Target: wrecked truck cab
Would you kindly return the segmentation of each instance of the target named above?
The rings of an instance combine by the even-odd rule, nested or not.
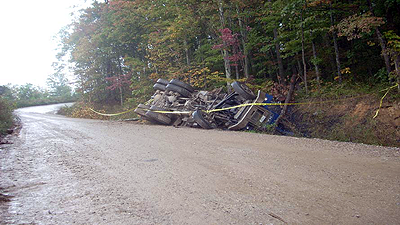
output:
[[[239,130],[248,129],[265,130],[267,126],[272,124],[275,122],[279,115],[278,113],[274,112],[268,108],[268,105],[262,106],[264,105],[250,105],[241,107],[239,111],[235,114],[234,118],[238,120],[237,123],[228,127],[229,130]],[[255,99],[252,103],[271,103],[272,101],[268,97],[270,96],[259,90]]]
[[[237,123],[227,128],[230,130],[234,130],[253,129],[261,130],[273,122],[274,114],[266,108],[261,105],[250,105],[241,107],[239,111],[234,116],[238,121]],[[266,94],[262,91],[258,91],[257,98],[251,103],[264,103]]]

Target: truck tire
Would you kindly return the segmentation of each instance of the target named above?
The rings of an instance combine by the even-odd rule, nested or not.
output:
[[[139,104],[135,110],[133,111],[136,113],[141,116],[146,117],[145,113],[146,115],[146,113],[150,108],[151,107],[143,104]]]
[[[180,81],[176,79],[172,79],[169,83],[169,84],[173,84],[177,86],[185,88],[187,90],[192,93],[194,92],[194,88],[190,85],[181,81]]]
[[[186,89],[184,88],[170,83],[170,84],[167,85],[166,88],[167,91],[172,91],[177,93],[184,97],[189,97],[191,96],[191,92],[190,92]]]
[[[162,84],[158,83],[155,83],[153,86],[154,89],[156,90],[165,91],[166,90],[166,86]]]
[[[163,79],[159,78],[161,79],[159,79],[155,82],[161,84],[165,86],[168,85],[169,82],[167,80]]]
[[[251,92],[250,88],[243,83],[235,81],[231,85],[235,92],[237,93],[243,98],[247,100],[254,100],[256,97],[252,91]]]
[[[204,129],[212,129],[212,125],[206,120],[204,118],[202,115],[202,112],[199,110],[197,110],[193,112],[192,115],[193,118],[198,125]]]
[[[145,115],[154,121],[158,122],[159,123],[164,125],[168,125],[171,124],[171,119],[167,116],[163,114],[158,113],[150,111],[147,111]]]

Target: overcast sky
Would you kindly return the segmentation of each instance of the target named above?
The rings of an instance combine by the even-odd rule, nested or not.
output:
[[[46,80],[48,75],[53,73],[51,64],[56,61],[55,56],[56,55],[57,41],[53,40],[55,36],[61,28],[69,24],[72,20],[71,12],[74,12],[81,8],[89,6],[91,1],[79,0],[9,0],[7,1],[2,1],[0,9],[0,19],[1,23],[0,30],[0,85],[4,85],[8,83],[17,84],[21,84],[30,83],[44,87],[46,86]]]

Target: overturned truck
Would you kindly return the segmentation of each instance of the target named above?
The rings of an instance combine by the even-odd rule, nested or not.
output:
[[[274,123],[278,117],[280,112],[280,107],[276,106],[257,104],[250,103],[273,103],[273,96],[267,94],[259,90],[255,95],[251,89],[241,82],[233,82],[231,85],[234,91],[230,93],[224,93],[222,87],[209,91],[202,91],[196,90],[190,85],[174,78],[170,81],[162,79],[158,79],[154,86],[155,92],[149,101],[145,104],[139,104],[135,111],[138,114],[144,119],[154,123],[165,125],[199,127],[205,129],[214,129],[216,128],[234,130],[265,130],[270,125]]]

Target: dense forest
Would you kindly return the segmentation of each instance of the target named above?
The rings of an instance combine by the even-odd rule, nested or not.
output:
[[[297,76],[299,86],[307,95],[317,92],[321,85],[348,82],[355,83],[359,82],[369,85],[399,82],[400,46],[400,0],[363,0],[351,1],[329,0],[248,0],[244,1],[206,0],[133,0],[129,1],[115,0],[100,1],[96,1],[88,8],[84,9],[74,22],[60,31],[60,51],[57,56],[60,67],[65,66],[67,59],[73,66],[73,70],[77,78],[78,90],[87,102],[116,103],[127,103],[136,104],[147,98],[152,91],[152,83],[159,78],[178,78],[202,89],[208,89],[228,83],[234,79],[244,80],[248,83],[266,90],[284,88],[293,74]]]

